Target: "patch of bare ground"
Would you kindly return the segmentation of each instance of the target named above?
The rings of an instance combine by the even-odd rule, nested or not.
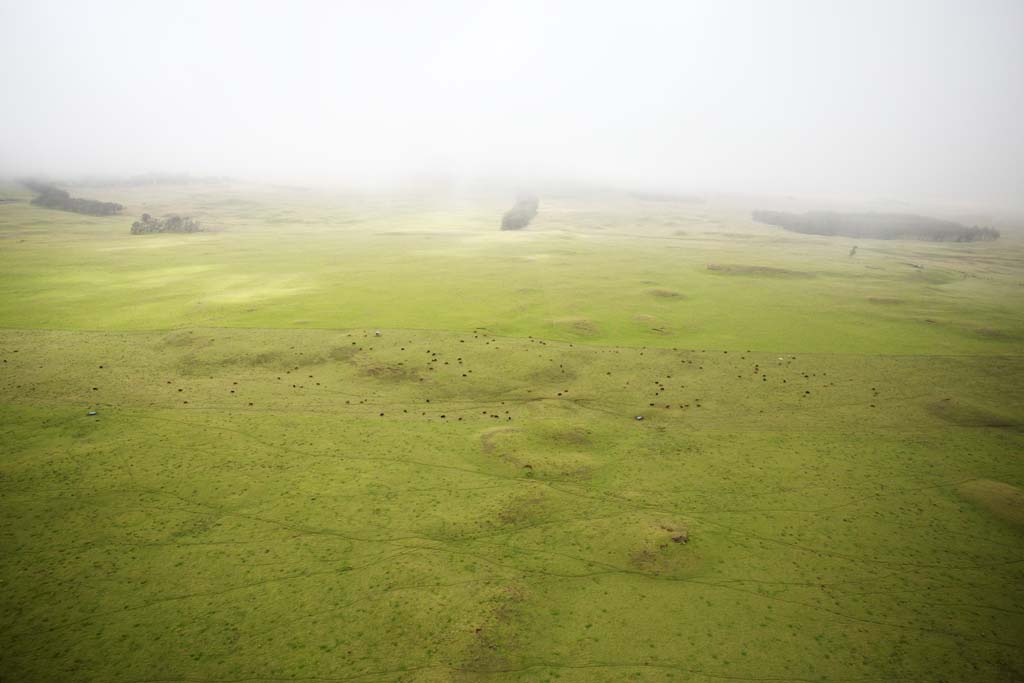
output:
[[[331,349],[328,353],[328,357],[337,361],[351,361],[360,351],[356,346],[339,346]]]
[[[945,421],[960,427],[982,427],[1020,429],[1022,425],[1018,421],[987,409],[964,402],[954,398],[947,398],[927,404],[926,408],[929,413]]]
[[[362,376],[390,382],[395,382],[418,381],[419,375],[413,370],[403,365],[387,363],[379,363],[364,366],[359,370]]]
[[[981,328],[976,328],[974,331],[977,335],[988,339],[1005,340],[1010,340],[1019,339],[1021,336],[1010,331],[987,327],[983,327]]]
[[[193,346],[196,342],[194,331],[188,330],[178,330],[166,334],[161,341],[163,345],[173,347],[188,347]]]
[[[503,527],[516,527],[523,526],[535,521],[540,517],[545,501],[544,497],[538,493],[525,496],[515,496],[506,502],[497,515],[497,523]]]
[[[660,298],[670,298],[679,299],[684,298],[682,293],[674,290],[662,288],[654,288],[647,290],[648,294]]]
[[[552,364],[530,372],[527,376],[531,383],[555,383],[562,384],[574,380],[577,376],[576,372],[570,368],[566,368],[561,365]]]
[[[470,625],[470,636],[460,669],[466,670],[453,676],[457,680],[478,680],[483,672],[493,671],[497,673],[517,665],[513,658],[523,645],[522,641],[529,629],[522,629],[523,610],[527,597],[526,587],[517,583],[511,583],[493,588],[489,596],[482,601],[479,607],[479,614]]]
[[[600,330],[596,323],[586,318],[563,318],[553,321],[554,326],[558,329],[564,330],[578,336],[585,337],[594,337],[600,335]]]
[[[591,443],[592,437],[590,430],[580,426],[572,426],[563,428],[546,430],[544,433],[545,439],[552,444],[559,446],[568,446],[575,447],[586,446]]]
[[[1020,529],[1024,529],[1024,490],[1003,482],[985,479],[977,479],[960,484],[957,488],[959,494],[987,511],[997,518]]]
[[[501,427],[487,430],[480,435],[480,440],[481,450],[486,454],[504,454],[510,452],[512,448],[512,444],[514,440],[520,432],[520,430],[512,427]]]
[[[643,525],[635,531],[635,538],[627,556],[629,566],[635,570],[657,575],[674,575],[689,574],[696,570],[699,565],[699,556],[691,546],[691,531],[686,524],[673,520],[662,520]]]
[[[205,348],[198,348],[180,361],[180,371],[185,375],[199,374],[219,369],[256,368],[275,369],[281,371],[295,370],[299,368],[321,365],[328,361],[323,355],[300,352],[266,351],[235,353],[223,353],[218,351],[212,344]]]

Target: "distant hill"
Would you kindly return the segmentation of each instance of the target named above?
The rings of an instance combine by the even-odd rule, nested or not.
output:
[[[97,216],[106,216],[120,213],[124,208],[121,204],[82,198],[71,197],[69,193],[49,183],[31,180],[27,180],[22,183],[38,195],[30,203],[47,208]]]
[[[229,178],[221,176],[193,176],[186,173],[146,173],[123,177],[118,176],[110,177],[90,177],[81,179],[72,185],[87,187],[120,187],[161,186],[166,185],[175,186],[223,184],[229,182]]]
[[[703,203],[706,201],[704,197],[694,194],[687,194],[663,192],[641,191],[635,191],[629,193],[632,198],[643,201],[656,202],[698,203]]]
[[[891,213],[845,213],[826,211],[813,211],[800,214],[788,212],[758,210],[751,215],[755,221],[778,226],[797,233],[873,239],[906,239],[945,242],[967,242],[996,240],[1000,237],[999,231],[988,227],[968,226],[955,222],[911,214]]]

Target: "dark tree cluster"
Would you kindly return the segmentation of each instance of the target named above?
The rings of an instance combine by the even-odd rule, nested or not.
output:
[[[819,235],[874,239],[906,239],[942,242],[968,242],[997,240],[1000,236],[999,231],[990,227],[967,226],[959,223],[911,214],[885,213],[845,213],[826,211],[812,211],[801,214],[775,211],[753,211],[753,219],[759,222],[778,226],[794,232]]]
[[[199,222],[189,217],[183,217],[173,214],[161,219],[156,219],[147,213],[143,213],[140,220],[133,222],[131,229],[131,234],[145,234],[169,232],[174,233],[193,233],[202,231]]]
[[[514,206],[504,214],[501,226],[501,230],[520,230],[526,227],[536,215],[538,211],[539,201],[537,197],[533,195],[521,195]]]
[[[22,183],[38,195],[31,202],[32,204],[48,208],[96,216],[106,216],[120,213],[124,207],[120,204],[112,202],[104,202],[90,199],[71,197],[68,192],[48,183],[38,181],[28,180]]]

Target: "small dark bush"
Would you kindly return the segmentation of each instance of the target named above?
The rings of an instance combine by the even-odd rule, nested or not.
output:
[[[522,195],[518,199],[515,205],[503,215],[501,230],[519,230],[525,228],[532,220],[536,215],[538,211],[539,201],[537,197],[532,195]]]

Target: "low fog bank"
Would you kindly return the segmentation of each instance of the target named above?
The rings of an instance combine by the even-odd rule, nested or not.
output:
[[[1011,0],[968,0],[714,2],[622,4],[442,2],[429,4],[301,2],[146,3],[41,1],[0,6],[0,54],[5,105],[0,112],[0,173],[18,177],[136,177],[153,171],[382,191],[414,181],[464,185],[479,177],[557,178],[653,193],[827,194],[1024,208],[1024,130],[1024,4]]]
[[[461,179],[441,174],[421,174],[374,184],[336,182],[286,183],[217,176],[152,172],[137,175],[0,177],[0,203],[28,203],[39,207],[93,215],[120,214],[139,219],[149,201],[173,207],[175,201],[188,205],[219,204],[235,201],[272,208],[283,204],[323,209],[329,207],[375,207],[380,210],[460,212],[468,207],[506,207],[505,217],[495,212],[495,225],[507,230],[526,230],[539,211],[568,220],[578,212],[610,212],[619,217],[618,229],[628,234],[631,218],[641,221],[650,215],[716,216],[734,227],[753,221],[783,227],[796,220],[795,231],[823,234],[845,234],[833,221],[895,222],[907,229],[906,235],[892,234],[892,225],[881,231],[889,238],[921,239],[913,227],[923,220],[954,223],[961,227],[996,232],[1003,238],[1024,238],[1024,211],[967,202],[905,200],[883,197],[818,194],[764,194],[664,189],[664,185],[614,184],[550,178],[495,175]],[[827,230],[800,228],[800,222],[816,215],[823,215]],[[971,241],[993,239],[991,234],[963,240],[940,236],[940,241]],[[870,227],[858,225],[855,236],[872,237]],[[779,222],[762,219],[771,214],[788,218]]]

